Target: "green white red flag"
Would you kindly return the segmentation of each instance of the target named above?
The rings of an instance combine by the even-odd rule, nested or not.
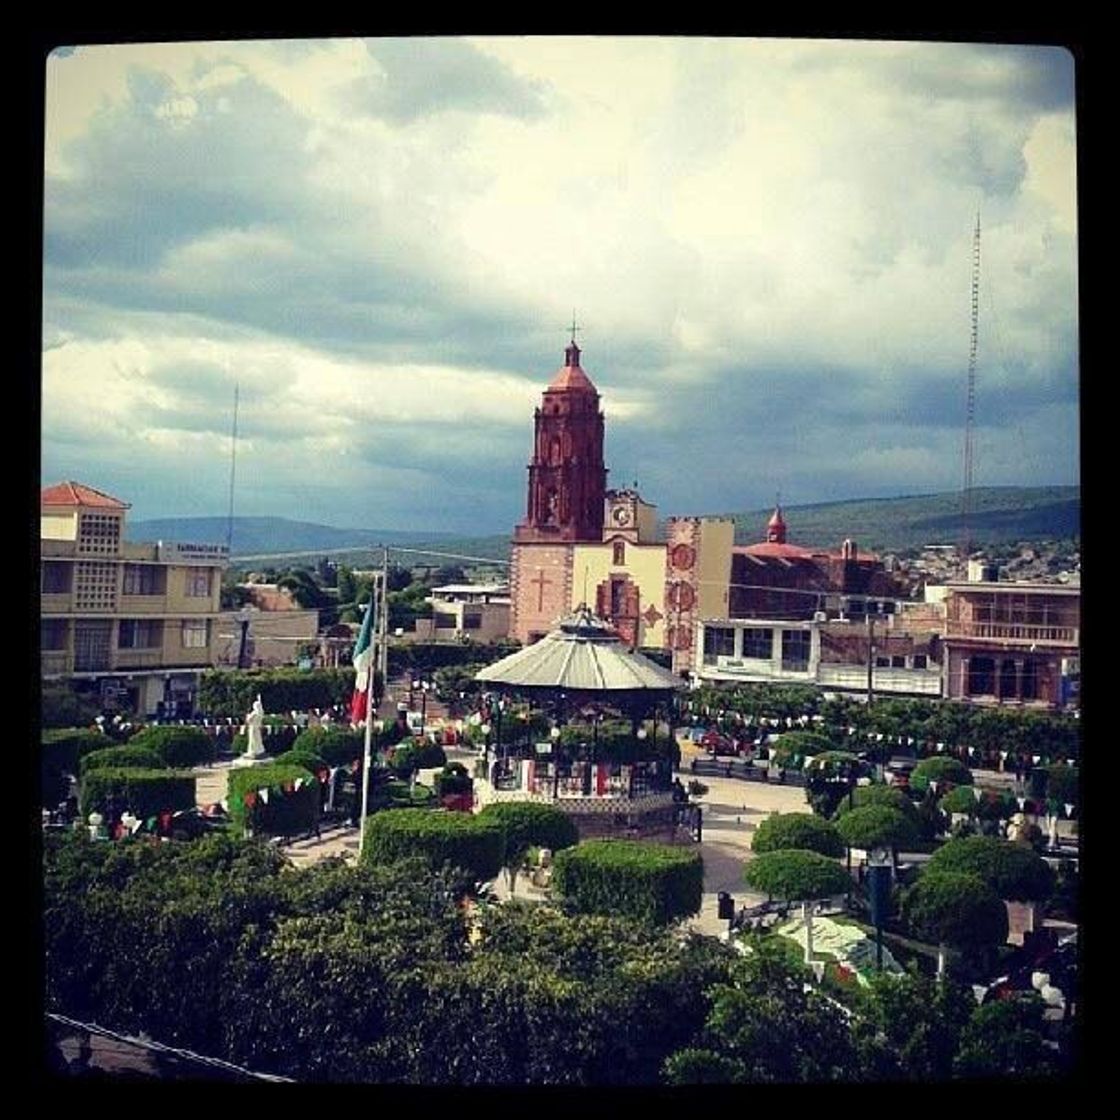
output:
[[[350,704],[350,717],[352,723],[357,724],[365,721],[367,715],[368,697],[373,669],[373,653],[372,636],[374,611],[372,598],[366,610],[353,655],[353,663],[356,673],[355,685]]]

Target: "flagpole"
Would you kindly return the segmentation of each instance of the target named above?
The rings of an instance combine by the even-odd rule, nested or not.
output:
[[[361,813],[359,823],[359,860],[361,857],[364,844],[364,828],[368,807],[368,793],[370,781],[371,749],[372,726],[374,713],[373,706],[374,664],[375,659],[371,658],[367,674],[366,699],[366,712],[363,763],[361,778],[362,785],[361,804]],[[368,610],[373,611],[375,607],[376,584],[372,587]]]

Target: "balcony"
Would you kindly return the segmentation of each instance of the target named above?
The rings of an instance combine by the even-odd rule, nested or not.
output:
[[[1013,622],[948,619],[945,637],[1007,642],[1011,641],[1034,645],[1079,646],[1079,626],[1048,625],[1038,625]]]
[[[121,670],[160,668],[164,660],[162,648],[154,649],[118,649],[114,662],[114,669]]]
[[[941,668],[917,669],[874,667],[871,687],[874,692],[886,694],[894,693],[908,695],[941,696]],[[824,687],[863,691],[867,688],[867,666],[822,662],[818,668],[816,683]]]

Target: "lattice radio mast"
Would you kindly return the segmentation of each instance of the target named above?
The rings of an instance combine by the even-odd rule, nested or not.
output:
[[[965,436],[964,440],[960,551],[962,560],[967,561],[972,547],[971,531],[973,490],[973,467],[976,369],[978,344],[979,285],[981,256],[980,249],[981,227],[978,211],[973,241],[973,256],[971,286],[971,325],[968,370]]]

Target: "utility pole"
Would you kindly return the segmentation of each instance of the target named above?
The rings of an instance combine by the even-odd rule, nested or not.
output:
[[[869,612],[867,616],[868,640],[867,669],[867,704],[869,711],[873,702],[873,674],[875,657],[874,636],[874,616]]]
[[[388,549],[383,546],[383,561],[381,575],[381,614],[379,620],[379,652],[378,665],[381,673],[383,698],[387,692],[388,674],[387,670],[388,594],[387,580],[388,558]]]

